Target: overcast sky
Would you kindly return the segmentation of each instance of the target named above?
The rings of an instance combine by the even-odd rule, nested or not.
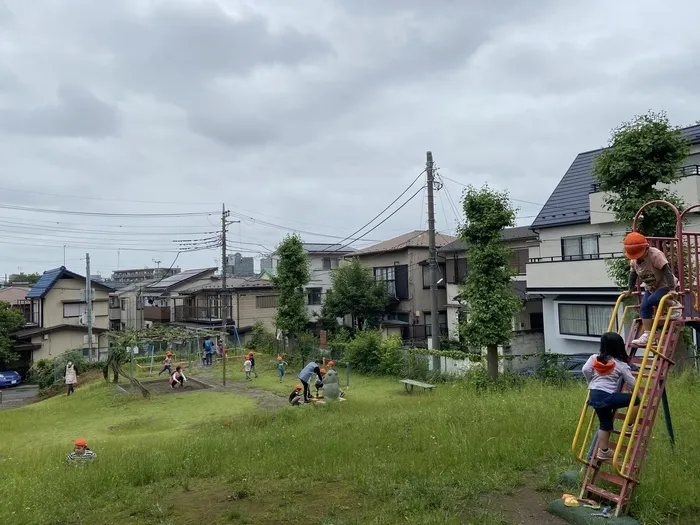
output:
[[[63,264],[64,244],[68,268],[84,273],[84,253],[91,253],[93,271],[108,275],[113,269],[172,264],[179,239],[207,239],[219,225],[221,205],[247,218],[229,229],[233,248],[255,255],[273,248],[290,229],[303,230],[306,242],[333,242],[351,234],[397,197],[424,168],[426,150],[432,150],[442,176],[459,182],[507,188],[519,209],[519,224],[529,224],[577,154],[606,144],[610,128],[646,109],[666,110],[675,124],[688,125],[700,119],[697,97],[700,1],[590,0],[473,0],[117,0],[0,0],[0,273],[42,271]],[[426,226],[424,191],[365,239],[381,240]],[[445,178],[445,188],[436,194],[437,230],[453,234],[462,186]],[[186,268],[215,266],[220,257],[218,249],[180,255],[176,265]],[[105,217],[74,213],[171,214],[212,211],[212,216],[156,217]]]

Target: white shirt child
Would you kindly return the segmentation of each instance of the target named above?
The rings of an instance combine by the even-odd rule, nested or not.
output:
[[[246,359],[244,363],[244,368],[245,372],[250,372],[252,368],[252,364],[250,360],[248,359]]]

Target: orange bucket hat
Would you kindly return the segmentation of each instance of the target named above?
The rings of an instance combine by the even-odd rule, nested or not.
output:
[[[87,444],[85,440],[83,439],[76,439],[74,443],[75,446],[78,447],[87,447]]]
[[[624,246],[625,254],[628,259],[638,259],[642,257],[648,248],[649,244],[645,236],[637,232],[631,232],[624,238]]]

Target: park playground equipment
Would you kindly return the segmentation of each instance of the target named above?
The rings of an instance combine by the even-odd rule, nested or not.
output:
[[[634,489],[639,482],[642,467],[660,404],[664,407],[667,427],[672,443],[674,438],[666,396],[665,386],[683,326],[696,327],[700,324],[700,294],[697,287],[700,282],[700,232],[686,232],[682,227],[688,213],[699,208],[698,204],[681,212],[668,201],[647,202],[636,214],[632,226],[633,231],[637,231],[638,222],[644,210],[651,206],[666,206],[671,208],[676,217],[676,235],[672,237],[647,237],[649,245],[663,251],[679,282],[679,289],[664,296],[656,310],[648,343],[642,348],[630,343],[641,334],[642,324],[637,314],[626,333],[626,347],[636,380],[630,405],[625,414],[615,413],[615,419],[623,422],[622,429],[633,423],[632,435],[626,435],[625,430],[613,430],[610,437],[610,446],[615,450],[611,461],[597,460],[597,420],[593,410],[584,403],[572,445],[572,450],[577,460],[586,466],[580,498],[596,497],[611,502],[615,507],[615,517],[627,514]],[[619,296],[610,319],[608,331],[622,330],[629,312],[639,310],[641,294],[639,286],[636,291],[637,304],[624,306],[622,322],[617,323],[619,311],[623,303],[624,295]],[[681,306],[672,306],[668,311],[682,309],[682,317],[673,321],[669,315],[664,316],[665,307],[676,295]],[[641,400],[637,422],[630,421],[630,411],[638,394]]]

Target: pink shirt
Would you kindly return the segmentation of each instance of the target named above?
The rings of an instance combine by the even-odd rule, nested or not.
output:
[[[637,274],[648,291],[653,292],[665,285],[663,269],[668,262],[668,260],[662,251],[653,247],[649,247],[642,261],[636,260],[630,260],[630,269]],[[679,283],[676,277],[676,286]]]

